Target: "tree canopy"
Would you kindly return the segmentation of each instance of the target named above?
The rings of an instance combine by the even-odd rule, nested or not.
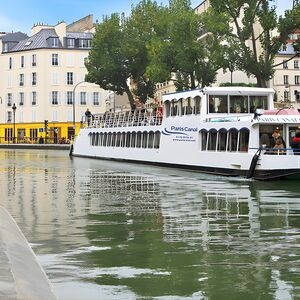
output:
[[[286,11],[285,15],[278,18],[275,8],[270,5],[268,0],[210,0],[210,6],[207,12],[197,15],[191,6],[190,0],[169,0],[169,6],[158,5],[156,1],[142,0],[136,5],[132,7],[130,16],[126,17],[116,14],[104,17],[102,22],[97,25],[90,53],[86,64],[88,72],[86,80],[97,84],[104,89],[114,91],[118,94],[126,93],[132,107],[134,107],[134,95],[139,96],[143,102],[154,96],[156,84],[173,80],[178,90],[184,90],[211,85],[216,79],[217,71],[222,68],[232,71],[238,69],[256,77],[258,86],[265,87],[274,73],[274,59],[279,50],[287,41],[291,33],[300,28],[300,9],[299,5],[292,10]],[[294,46],[299,53],[299,43]]]
[[[202,16],[203,26],[210,32],[221,40],[225,48],[225,57],[229,58],[233,68],[244,71],[249,75],[254,75],[257,80],[257,85],[261,87],[266,87],[268,81],[274,76],[274,60],[275,56],[283,45],[287,42],[291,33],[300,28],[300,23],[299,6],[285,12],[285,15],[278,18],[275,7],[270,5],[269,0],[210,0],[211,5],[208,11]]]

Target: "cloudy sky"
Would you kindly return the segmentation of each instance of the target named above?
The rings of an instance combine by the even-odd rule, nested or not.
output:
[[[39,0],[1,0],[0,11],[0,32],[22,31],[30,35],[31,28],[34,24],[39,22],[45,24],[54,25],[61,21],[64,21],[68,24],[90,14],[94,14],[94,20],[98,19],[101,20],[103,15],[109,15],[114,12],[125,12],[127,15],[130,11],[132,4],[137,4],[140,0],[133,0],[129,1],[125,0],[49,0],[45,1]],[[292,8],[292,0],[273,0],[274,4],[277,5],[280,14],[286,9]],[[192,0],[192,6],[195,7],[200,4],[203,0]],[[169,0],[159,0],[156,2],[160,3],[167,4]]]

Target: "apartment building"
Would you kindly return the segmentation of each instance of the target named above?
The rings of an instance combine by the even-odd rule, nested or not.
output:
[[[64,21],[52,26],[41,24],[34,24],[31,37],[21,33],[8,33],[0,35],[0,124],[0,142],[11,142],[14,138],[19,142],[35,142],[41,137],[53,142],[58,142],[72,139],[74,135],[78,133],[80,126],[80,122],[87,108],[93,113],[105,112],[105,103],[108,93],[95,84],[85,83],[85,76],[87,72],[85,66],[85,61],[88,56],[94,31],[94,25],[91,15],[68,25]]]
[[[293,47],[293,43],[300,38],[300,30],[297,30],[294,34],[290,35],[290,39],[286,45],[279,51],[275,58],[274,64],[278,65],[275,69],[275,73],[273,78],[271,81],[271,86],[275,89],[277,96],[277,102],[287,102],[294,106],[295,108],[300,109],[300,59],[299,54],[297,57],[295,51]]]

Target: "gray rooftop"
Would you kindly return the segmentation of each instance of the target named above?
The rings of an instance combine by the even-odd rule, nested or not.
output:
[[[53,48],[59,49],[66,48],[65,45],[62,45],[61,41],[58,41],[58,47],[53,47],[51,44],[51,38],[59,38],[55,30],[56,29],[49,29],[44,28],[34,35],[30,37],[24,34],[20,33],[15,33],[7,34],[1,37],[4,43],[10,43],[11,46],[7,52],[12,52],[29,50],[38,49],[49,48]],[[94,34],[87,32],[67,32],[65,38],[72,38],[77,40],[80,39],[92,39]]]
[[[50,47],[49,40],[47,40],[51,37],[58,37],[54,29],[41,29],[38,33],[30,37],[19,42],[12,50],[12,51],[16,51],[29,50],[43,48],[48,48]],[[60,42],[59,41],[59,46],[56,48],[62,48],[62,46]]]
[[[27,38],[29,37],[25,34],[21,32],[16,32],[14,33],[8,33],[4,35],[0,36],[0,40],[1,38],[3,42],[18,42]]]

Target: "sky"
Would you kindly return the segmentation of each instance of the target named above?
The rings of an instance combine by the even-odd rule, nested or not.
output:
[[[0,0],[0,32],[13,32],[20,31],[30,35],[32,26],[37,23],[41,23],[50,25],[54,25],[61,21],[64,21],[69,24],[90,14],[94,15],[94,21],[98,20],[101,21],[103,16],[108,15],[115,12],[129,14],[131,9],[131,5],[137,4],[140,0],[55,0]],[[272,0],[277,6],[279,15],[282,14],[285,9],[291,9],[293,0]],[[195,7],[200,4],[203,0],[191,0],[192,6]],[[167,5],[169,0],[157,0],[157,2]]]

